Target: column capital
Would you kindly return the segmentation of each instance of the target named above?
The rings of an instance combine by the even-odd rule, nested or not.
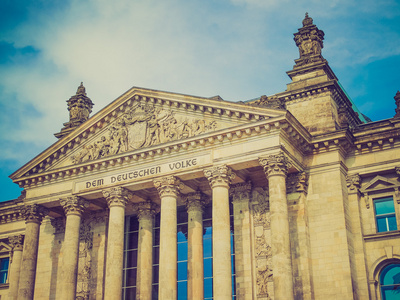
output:
[[[279,152],[279,153],[267,156],[268,157],[260,157],[259,160],[260,165],[264,168],[264,171],[267,176],[267,177],[272,176],[278,175],[281,176],[286,176],[288,172],[288,170],[292,165],[289,160],[283,153],[284,152]]]
[[[12,251],[16,251],[17,250],[22,251],[23,249],[23,245],[24,237],[21,233],[20,235],[17,235],[11,236],[8,238],[10,247],[11,247]]]
[[[236,175],[232,170],[231,168],[225,165],[221,165],[219,166],[214,166],[210,168],[205,169],[204,172],[205,177],[208,179],[210,184],[211,188],[218,186],[229,186],[234,178],[236,177]]]
[[[157,189],[159,193],[160,197],[170,196],[172,197],[176,197],[178,196],[180,191],[183,187],[183,185],[180,180],[180,179],[174,176],[167,176],[160,178],[153,181],[155,186]]]
[[[25,206],[21,208],[21,213],[25,219],[26,223],[35,223],[40,224],[43,218],[49,213],[48,209],[40,205],[36,204],[31,204],[33,205],[25,205]]]
[[[77,196],[69,196],[71,197],[62,198],[60,199],[60,203],[63,208],[66,215],[70,215],[72,214],[81,216],[84,211],[89,205],[89,201],[81,197]]]
[[[186,207],[188,212],[191,211],[199,211],[197,210],[203,211],[204,207],[210,202],[210,199],[200,192],[192,192],[194,193],[190,193],[183,196]]]
[[[102,190],[103,195],[106,199],[107,203],[110,208],[114,206],[120,206],[125,207],[126,204],[131,194],[128,190],[122,187],[116,186],[118,187],[113,187]]]
[[[154,217],[160,210],[160,206],[155,203],[150,201],[142,201],[144,202],[135,203],[132,205],[134,209],[137,213],[137,218],[138,216],[139,221],[143,219],[150,219]]]
[[[233,203],[238,202],[250,201],[250,197],[252,188],[252,185],[250,181],[247,182],[241,183],[239,183],[231,186],[230,191],[230,195],[231,195],[233,199],[232,198]]]
[[[353,175],[347,175],[346,178],[346,183],[349,191],[354,193],[357,192],[358,192],[358,190],[361,186],[361,182],[362,180],[359,174],[355,174]]]

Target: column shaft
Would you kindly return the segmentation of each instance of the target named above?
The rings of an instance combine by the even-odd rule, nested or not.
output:
[[[103,191],[103,194],[107,201],[109,208],[109,216],[108,227],[107,244],[106,265],[105,284],[104,299],[121,299],[122,295],[123,256],[124,238],[125,212],[125,208],[129,193],[127,190],[121,187],[114,187]]]
[[[159,271],[159,300],[177,300],[177,198],[182,185],[179,179],[173,176],[167,176],[153,181],[159,193],[161,200],[160,236],[160,248]]]
[[[18,236],[10,237],[9,240],[13,250],[12,260],[9,273],[10,275],[8,282],[9,280],[9,294],[8,299],[13,300],[17,300],[19,281],[21,268],[22,254],[23,247],[22,240],[23,242],[23,237],[24,236],[20,235]]]
[[[123,252],[124,240],[124,229],[125,211],[125,207],[117,206],[110,206],[109,221],[107,241],[106,269],[105,284],[105,299],[121,299],[122,287]]]
[[[166,196],[162,197],[161,204],[160,234],[160,249],[159,272],[159,300],[169,299],[173,300],[177,299],[177,208],[176,210],[177,201],[176,197]]]
[[[62,262],[63,268],[62,272],[63,276],[60,281],[61,285],[61,292],[60,299],[70,300],[74,300],[76,297],[77,273],[78,269],[79,239],[79,234],[81,219],[80,215],[71,214],[66,217],[65,238],[63,248],[63,253]]]
[[[136,299],[147,300],[151,300],[152,298],[153,253],[153,231],[154,215],[156,211],[156,206],[150,202],[144,202],[139,204],[138,210],[139,226],[138,249],[138,254]]]
[[[204,171],[205,175],[209,180],[212,188],[212,228],[213,234],[212,238],[213,260],[213,293],[214,299],[223,300],[232,300],[232,276],[231,261],[230,226],[229,201],[229,185],[231,181],[235,176],[231,169],[226,166],[218,166]]]
[[[28,222],[26,225],[25,234],[25,238],[21,267],[23,271],[20,274],[19,286],[18,297],[17,299],[22,300],[32,300],[33,298],[35,281],[38,247],[38,243],[40,224],[36,222]]]
[[[196,300],[200,300],[204,298],[204,277],[203,254],[203,208],[205,201],[202,197],[201,193],[195,193],[187,195],[186,203],[188,211],[188,299]]]
[[[19,282],[18,299],[21,300],[32,300],[34,295],[35,280],[36,272],[39,238],[40,224],[43,218],[48,212],[48,210],[41,206],[35,204],[26,206],[20,210],[25,217],[26,221],[25,238],[22,257],[21,267],[20,278]]]

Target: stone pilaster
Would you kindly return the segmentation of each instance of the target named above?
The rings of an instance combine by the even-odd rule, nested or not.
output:
[[[250,182],[243,183],[240,183],[232,186],[230,190],[232,197],[234,221],[235,264],[236,276],[236,295],[237,299],[254,299],[253,295],[252,278],[252,265],[251,246],[250,201],[252,186]]]
[[[61,292],[60,299],[73,300],[76,298],[77,279],[78,264],[79,246],[79,233],[81,222],[81,218],[84,211],[88,206],[89,202],[78,196],[72,196],[60,200],[60,203],[64,210],[66,217],[65,235],[63,249],[64,256],[63,254],[62,270],[63,276],[61,282]]]
[[[161,199],[160,240],[159,278],[159,300],[177,300],[177,198],[182,187],[182,184],[178,178],[173,176],[167,176],[162,178],[154,180],[154,184],[158,191]]]
[[[122,280],[123,258],[124,236],[125,208],[129,195],[129,191],[121,187],[112,187],[102,191],[109,207],[109,220],[107,242],[106,267],[104,299],[121,299],[122,293]]]
[[[18,295],[18,299],[23,300],[33,299],[34,294],[35,280],[37,261],[39,234],[40,225],[44,216],[48,215],[48,209],[42,206],[35,204],[27,205],[21,208],[21,212],[25,219],[26,224],[25,235],[21,266],[21,270],[24,270],[20,274]]]
[[[229,187],[235,175],[230,168],[224,165],[209,168],[204,170],[205,177],[209,180],[210,185],[212,189],[212,210],[213,220],[212,218],[213,235],[212,239],[213,245],[213,294],[215,299],[227,300],[232,298],[232,279],[230,245],[230,225],[229,202]]]
[[[24,235],[17,235],[15,236],[9,236],[9,243],[11,247],[12,255],[12,259],[9,274],[9,294],[8,299],[13,300],[17,299],[19,280],[21,268],[22,253],[23,249],[23,245]]]
[[[287,157],[281,151],[280,153],[259,159],[260,163],[263,167],[269,182],[269,191],[271,238],[272,257],[273,269],[274,295],[275,299],[294,299],[293,281],[291,257],[289,222],[287,198],[286,193],[286,176],[291,165]]]
[[[196,192],[185,195],[185,201],[188,213],[188,299],[199,300],[204,299],[204,280],[203,251],[203,210],[207,200],[201,192]]]
[[[147,201],[133,205],[137,211],[137,215],[139,220],[139,234],[137,275],[136,292],[136,299],[151,300],[152,298],[152,279],[153,271],[152,273],[153,259],[153,230],[154,216],[159,210],[159,206],[151,201]]]

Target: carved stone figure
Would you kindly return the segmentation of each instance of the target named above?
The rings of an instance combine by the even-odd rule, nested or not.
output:
[[[257,275],[257,294],[265,296],[268,300],[270,297],[268,291],[268,282],[272,281],[272,275],[273,277],[272,271],[267,264],[265,267],[258,270]]]
[[[165,110],[143,100],[141,101],[135,101],[129,111],[125,113],[109,126],[108,131],[95,141],[89,144],[83,145],[82,149],[71,157],[71,161],[75,164],[105,157],[128,151],[150,146],[175,140],[187,138],[207,132],[216,130],[218,124],[214,121],[207,122],[204,120],[198,119],[178,118],[172,110]]]

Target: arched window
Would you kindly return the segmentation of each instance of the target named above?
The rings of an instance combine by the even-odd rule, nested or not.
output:
[[[393,300],[400,299],[400,264],[390,264],[385,267],[381,272],[379,280],[380,280],[382,300]]]

